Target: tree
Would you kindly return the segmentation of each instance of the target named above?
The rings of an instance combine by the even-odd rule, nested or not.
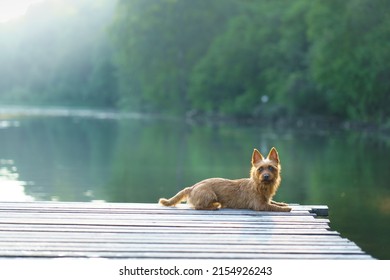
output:
[[[194,104],[197,108],[208,112],[249,116],[257,111],[265,109],[262,103],[269,101],[268,108],[276,106],[275,101],[276,94],[273,81],[280,61],[280,51],[278,47],[280,36],[280,26],[282,14],[280,7],[287,3],[283,1],[243,1],[241,5],[241,12],[229,22],[227,31],[219,35],[213,42],[208,52],[199,62],[194,69],[191,81],[190,96]]]
[[[308,15],[309,27],[308,33],[312,45],[311,54],[311,70],[318,85],[327,96],[331,107],[334,112],[345,117],[369,121],[384,121],[390,117],[390,108],[383,104],[390,104],[390,79],[390,67],[386,61],[390,61],[390,18],[389,14],[390,8],[390,2],[382,0],[360,0],[334,1],[312,1],[310,11]]]
[[[119,75],[119,87],[123,106],[132,108],[168,112],[183,113],[190,108],[187,92],[190,74],[194,65],[204,54],[215,35],[222,31],[227,20],[234,11],[234,0],[217,0],[213,1],[203,0],[133,0],[131,1],[120,1],[118,5],[116,19],[112,28],[112,32],[118,51],[116,58]]]

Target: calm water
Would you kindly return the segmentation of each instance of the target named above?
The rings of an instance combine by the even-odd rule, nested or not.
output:
[[[0,200],[22,201],[41,200],[129,202],[156,202],[160,196],[171,196],[181,189],[207,177],[243,178],[248,176],[252,151],[255,147],[266,154],[273,145],[278,149],[282,165],[283,180],[275,200],[304,204],[324,204],[330,207],[331,227],[355,242],[367,252],[377,258],[390,260],[390,139],[379,136],[343,131],[294,130],[256,126],[216,125],[199,125],[177,121],[127,116],[123,118],[109,115],[79,114],[56,116],[51,114],[30,116],[18,116],[2,113],[0,119]]]

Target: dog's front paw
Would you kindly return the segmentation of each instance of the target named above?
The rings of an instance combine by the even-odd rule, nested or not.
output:
[[[279,206],[288,206],[288,204],[283,202],[277,202],[272,200],[271,203],[272,204]]]

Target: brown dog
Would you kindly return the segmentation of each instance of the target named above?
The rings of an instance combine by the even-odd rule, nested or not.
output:
[[[288,212],[292,210],[287,204],[274,202],[272,198],[275,194],[280,184],[281,180],[280,173],[281,169],[279,157],[276,149],[272,148],[265,159],[258,150],[255,148],[252,156],[252,167],[250,171],[250,177],[241,179],[233,180],[218,178],[212,178],[204,180],[190,187],[185,188],[170,199],[160,198],[159,203],[165,206],[174,206],[182,201],[186,201],[194,208],[200,210],[216,210],[220,208],[250,209],[258,211],[281,211]]]

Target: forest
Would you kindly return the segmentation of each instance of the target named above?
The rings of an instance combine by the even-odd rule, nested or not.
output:
[[[390,128],[390,1],[386,0],[294,0],[195,0],[48,0],[32,5],[24,17],[17,20],[0,23],[0,104],[94,107],[185,116],[225,116],[237,118],[286,118],[299,116],[310,117],[315,116],[381,124]]]

